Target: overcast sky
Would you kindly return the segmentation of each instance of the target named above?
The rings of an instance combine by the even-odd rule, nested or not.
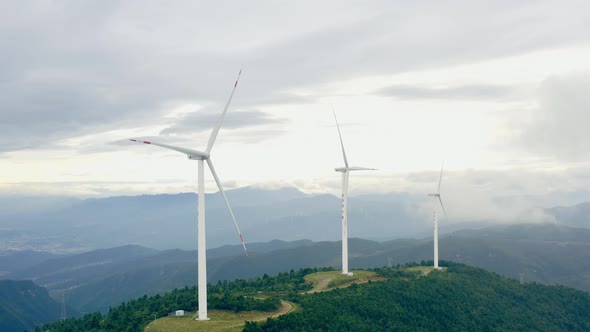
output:
[[[350,164],[378,168],[375,172],[354,172],[350,179],[351,194],[404,191],[422,194],[434,189],[443,158],[446,168],[443,185],[450,211],[467,218],[473,215],[517,215],[529,208],[574,203],[590,198],[590,167],[587,156],[590,151],[590,1],[171,1],[0,1],[0,192],[6,194],[61,195],[82,197],[195,191],[197,164],[172,151],[130,143],[128,137],[141,137],[202,150],[232,88],[237,72],[243,68],[241,80],[211,156],[227,189],[250,185],[271,187],[296,186],[305,192],[340,192],[340,174],[333,171],[343,163],[331,107],[337,111]],[[215,191],[214,183],[207,172],[207,190]]]

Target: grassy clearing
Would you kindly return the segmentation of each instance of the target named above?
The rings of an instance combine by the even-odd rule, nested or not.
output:
[[[188,313],[183,317],[165,317],[157,320],[149,324],[144,331],[149,332],[197,332],[201,331],[222,332],[233,332],[242,331],[246,321],[261,321],[265,320],[269,317],[276,317],[280,315],[285,314],[299,310],[299,306],[291,302],[281,300],[282,304],[278,311],[271,313],[254,311],[235,313],[230,311],[216,310],[210,310],[208,313],[210,320],[206,321],[201,321],[195,320],[197,313]]]
[[[270,317],[277,317],[281,315],[299,311],[300,307],[294,303],[282,300],[282,304],[279,310],[273,313],[268,313],[255,311],[235,313],[230,311],[214,310],[209,311],[209,321],[200,321],[194,320],[196,313],[188,313],[183,317],[167,317],[159,319],[149,324],[144,331],[149,332],[197,332],[201,331],[222,332],[233,332],[242,331],[246,321],[263,321]],[[353,284],[358,284],[373,281],[385,280],[385,278],[378,276],[375,272],[369,271],[353,271],[353,277],[344,275],[339,271],[328,271],[326,272],[318,272],[305,276],[305,280],[313,284],[313,289],[307,293],[319,292],[331,290],[335,288],[347,287]],[[264,295],[259,295],[259,297],[264,297]]]
[[[407,271],[411,271],[412,272],[417,271],[421,272],[422,275],[425,276],[427,275],[434,270],[434,267],[420,266],[413,266],[415,267],[410,267],[406,268]],[[445,267],[440,267],[440,271],[445,271],[448,269]]]
[[[325,272],[318,272],[305,276],[305,280],[313,284],[313,289],[307,292],[310,293],[325,291],[341,287],[347,287],[354,283],[361,283],[368,282],[369,280],[373,281],[384,280],[384,278],[377,276],[375,272],[369,271],[353,271],[353,277],[344,275],[339,271],[327,271]]]

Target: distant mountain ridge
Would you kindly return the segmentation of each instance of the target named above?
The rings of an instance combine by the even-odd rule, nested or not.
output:
[[[21,270],[41,263],[51,259],[61,257],[61,256],[46,252],[26,250],[19,251],[17,250],[9,250],[5,251],[0,251],[0,278],[9,273],[17,270]]]
[[[545,209],[547,213],[555,217],[560,223],[568,226],[575,227],[590,228],[590,202],[585,202],[573,206],[563,207],[556,207]]]
[[[134,245],[120,247],[97,250],[79,254],[50,259],[30,267],[15,271],[7,276],[12,279],[25,280],[32,279],[38,284],[46,286],[55,297],[60,296],[64,291],[68,295],[70,304],[84,312],[90,312],[116,304],[135,296],[146,294],[155,294],[192,283],[196,279],[197,251],[186,251],[177,249],[161,251]],[[232,257],[243,257],[244,253],[241,245],[225,246],[208,250],[209,272],[213,274],[211,281],[231,278],[221,266]],[[312,245],[313,241],[305,240],[289,242],[276,240],[266,243],[250,243],[250,255],[254,256],[282,249],[299,248]]]
[[[0,197],[0,250],[19,249],[41,250],[60,253],[75,252],[133,244],[160,249],[180,248],[185,249],[196,249],[196,193],[191,193],[154,195],[122,196],[83,200],[63,198]],[[329,194],[309,195],[295,188],[266,189],[251,187],[245,187],[226,191],[247,242],[266,242],[275,239],[290,241],[307,239],[315,241],[334,241],[340,239],[340,198]],[[401,192],[351,196],[349,202],[349,236],[381,240],[409,237],[424,237],[431,233],[431,215],[423,210],[427,202],[427,196]],[[219,193],[206,194],[207,214],[207,243],[210,248],[240,243],[222,199]],[[544,211],[555,218],[559,224],[573,227],[590,228],[590,203],[583,203],[574,206],[549,208]],[[493,220],[465,220],[465,224],[455,223],[446,224],[444,219],[439,231],[448,232],[467,227],[482,228],[495,224]],[[31,206],[30,212],[24,207]]]
[[[144,294],[154,294],[196,283],[197,251],[171,250],[159,251],[133,246],[127,246],[51,260],[51,264],[42,264],[13,273],[9,277],[15,279],[32,279],[39,284],[47,287],[55,295],[66,289],[70,295],[70,303],[83,312],[106,309],[110,306]],[[548,284],[562,284],[590,292],[590,235],[590,230],[569,228],[553,224],[527,224],[523,225],[496,226],[480,230],[465,230],[442,236],[440,240],[440,254],[442,259],[478,266],[514,279],[522,278],[528,282],[533,281]],[[307,240],[293,242],[277,241],[250,244],[250,257],[245,256],[240,245],[225,246],[208,251],[208,281],[213,282],[254,277],[265,273],[271,275],[279,272],[308,267],[330,266],[339,267],[341,263],[341,244],[337,241],[312,242]],[[352,238],[350,242],[350,268],[380,267],[432,259],[432,238],[416,239],[404,239],[381,242]],[[114,253],[120,258],[109,258],[105,253]]]
[[[191,249],[196,247],[196,194],[192,193],[110,197],[98,199],[89,199],[67,204],[62,208],[31,216],[27,214],[6,216],[0,209],[0,220],[4,220],[5,230],[0,229],[0,251],[4,243],[9,248],[26,248],[62,251],[69,248],[73,251],[133,244],[160,249],[178,248]],[[340,199],[332,195],[308,195],[295,188],[265,189],[246,187],[227,191],[227,195],[247,242],[264,242],[276,239],[291,241],[307,239],[315,241],[331,241],[340,239]],[[350,236],[368,238],[382,236],[390,238],[412,235],[428,229],[428,218],[419,217],[410,211],[418,211],[417,205],[420,200],[409,194],[384,194],[367,196],[351,197],[349,203],[349,232]],[[240,243],[220,193],[206,194],[207,218],[207,243],[210,248]]]

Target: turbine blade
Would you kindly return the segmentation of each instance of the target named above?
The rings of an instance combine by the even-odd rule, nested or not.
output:
[[[445,218],[449,219],[448,218],[448,217],[445,209],[440,195],[437,196],[440,203],[442,209],[445,216]]]
[[[347,168],[349,169],[347,170],[351,171],[355,171],[370,170],[376,170],[378,169],[370,168],[354,166],[351,166]]]
[[[222,113],[216,126],[213,130],[209,139],[206,151],[206,153],[210,153],[211,150],[224,119],[226,113],[228,109],[238,84],[239,79],[242,71],[242,69],[240,69],[240,70],[229,98]]]
[[[444,165],[444,159],[441,167],[441,171],[440,173],[438,186],[437,193],[441,194],[440,193],[440,190],[442,178]]]
[[[220,181],[215,171],[214,167],[210,158],[208,158],[207,163],[212,174],[218,187],[220,192],[222,195],[224,200],[232,219],[238,233],[244,249],[246,256],[248,256],[248,254],[243,236],[241,232],[237,222],[234,215],[224,191]]]
[[[341,145],[343,156],[344,162],[347,169],[349,166],[345,152],[345,151],[342,138],[341,133],[339,126],[334,109],[332,106],[332,109],[333,113],[336,123],[337,127]]]
[[[134,142],[152,145],[158,146],[179,152],[183,153],[189,156],[201,157],[205,157],[207,155],[206,154],[200,151],[190,149],[186,148],[169,145],[152,141],[146,141],[138,139],[129,139],[129,140]]]

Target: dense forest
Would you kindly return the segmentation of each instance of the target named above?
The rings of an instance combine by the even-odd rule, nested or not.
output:
[[[163,295],[146,296],[130,301],[109,309],[108,313],[103,315],[99,312],[85,315],[80,318],[73,318],[51,323],[38,327],[35,331],[74,332],[126,331],[142,331],[147,324],[156,317],[163,317],[176,310],[181,309],[191,311],[197,310],[196,286],[173,290]],[[230,310],[237,312],[253,310],[266,311],[276,311],[280,305],[279,297],[291,296],[309,290],[312,286],[303,279],[307,274],[330,269],[313,269],[309,268],[276,275],[272,277],[265,275],[247,280],[224,281],[208,286],[208,308]],[[265,298],[253,298],[260,292],[264,292]]]
[[[455,263],[446,263],[448,271],[433,271],[426,277],[410,279],[396,276],[393,269],[377,269],[381,274],[388,276],[387,281],[357,285],[322,293],[316,293],[303,296],[299,295],[291,299],[301,305],[302,311],[260,323],[250,322],[246,324],[245,332],[278,331],[590,331],[590,297],[587,293],[560,286],[546,286],[534,283],[522,285],[515,281],[481,269]]]
[[[245,332],[275,331],[518,331],[590,331],[590,295],[584,292],[560,286],[547,286],[535,283],[521,283],[481,269],[456,263],[442,262],[448,269],[441,271],[432,271],[426,276],[415,270],[408,270],[412,265],[373,269],[386,280],[353,285],[324,292],[305,294],[312,286],[303,279],[307,274],[331,269],[305,269],[245,280],[225,281],[209,286],[209,307],[239,312],[248,310],[275,311],[279,306],[282,298],[299,304],[299,311],[262,322],[246,322]],[[166,294],[149,297],[145,296],[110,309],[106,315],[99,313],[90,314],[78,319],[70,319],[41,326],[37,331],[141,331],[155,317],[162,317],[177,309],[196,310],[196,287],[185,287]],[[422,262],[424,266],[432,262]]]

